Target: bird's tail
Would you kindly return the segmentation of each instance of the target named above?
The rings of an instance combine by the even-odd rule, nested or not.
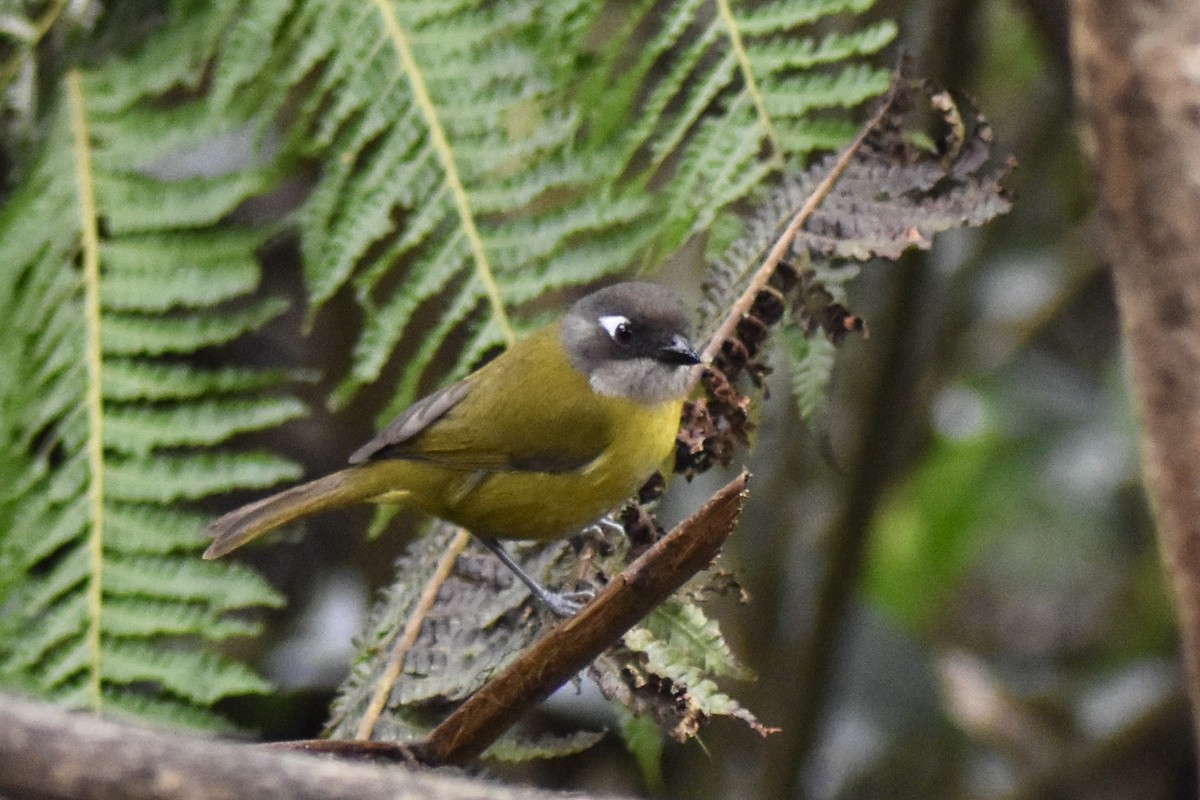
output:
[[[219,558],[249,541],[297,519],[313,514],[369,501],[388,491],[383,484],[381,470],[372,468],[374,464],[364,464],[339,471],[235,509],[212,522],[204,532],[214,539],[202,556],[206,559]]]

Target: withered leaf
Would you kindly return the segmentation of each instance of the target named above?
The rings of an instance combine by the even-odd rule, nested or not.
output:
[[[727,716],[740,719],[762,736],[777,730],[763,724],[749,711],[719,689],[715,679],[724,675],[745,679],[752,676],[733,656],[714,621],[707,617],[699,606],[690,601],[672,600],[655,611],[644,624],[630,631],[624,638],[622,647],[615,648],[592,665],[590,673],[604,694],[637,714],[652,716],[673,739],[681,742],[693,737],[707,720],[714,716]]]
[[[388,693],[388,703],[374,730],[373,738],[405,742],[421,737],[436,724],[447,709],[468,696],[538,636],[550,618],[529,596],[528,591],[490,552],[474,544],[459,557],[449,578],[440,588],[437,599],[421,623],[420,632],[404,660],[403,669]],[[397,581],[385,591],[369,618],[366,630],[357,643],[358,659],[337,695],[333,721],[326,733],[335,738],[353,738],[372,698],[381,684],[396,635],[417,607],[417,600],[443,553],[457,533],[452,526],[441,525],[413,542],[396,564]],[[565,540],[538,547],[514,545],[509,548],[531,573],[554,587],[565,582],[579,561],[570,542]]]
[[[894,260],[910,247],[928,249],[935,234],[957,227],[976,227],[1011,209],[1011,199],[1003,183],[1016,162],[1009,157],[996,167],[987,169],[993,135],[986,120],[971,108],[965,113],[950,93],[925,82],[909,81],[881,125],[876,127],[837,184],[814,213],[795,242],[794,249],[829,258],[863,260],[878,257]],[[911,116],[924,104],[938,113],[939,129],[932,134],[939,147],[935,151],[915,146],[909,127]],[[799,184],[791,191],[807,194],[829,169],[833,159],[825,159],[792,180]]]

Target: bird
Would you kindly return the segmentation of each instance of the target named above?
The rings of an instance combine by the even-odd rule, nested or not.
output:
[[[565,537],[595,522],[633,494],[673,452],[683,402],[694,383],[692,372],[702,360],[691,343],[689,318],[678,295],[654,283],[631,281],[603,287],[577,300],[562,319],[524,338],[471,374],[415,402],[348,458],[350,466],[232,510],[212,522],[205,531],[213,539],[203,558],[215,559],[266,533],[302,517],[363,503],[396,503],[464,527],[499,557],[542,603],[561,616],[571,616],[581,605],[571,597],[548,590],[524,571],[499,542],[503,539],[548,540]]]

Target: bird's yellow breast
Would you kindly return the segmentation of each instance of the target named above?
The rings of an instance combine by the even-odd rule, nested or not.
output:
[[[594,521],[632,495],[672,451],[678,426],[681,402],[670,402],[651,407],[640,406],[623,409],[613,441],[600,455],[581,469],[563,472],[492,472],[482,477],[459,498],[450,497],[451,504],[437,515],[457,523],[480,535],[501,538],[546,539],[568,534]],[[609,400],[614,403],[632,403],[622,400]]]

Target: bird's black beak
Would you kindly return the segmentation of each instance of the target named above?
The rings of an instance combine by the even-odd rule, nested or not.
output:
[[[702,361],[700,356],[696,353],[691,344],[684,336],[677,334],[672,336],[669,342],[658,351],[657,359],[662,363],[679,366],[686,366],[698,364]]]

